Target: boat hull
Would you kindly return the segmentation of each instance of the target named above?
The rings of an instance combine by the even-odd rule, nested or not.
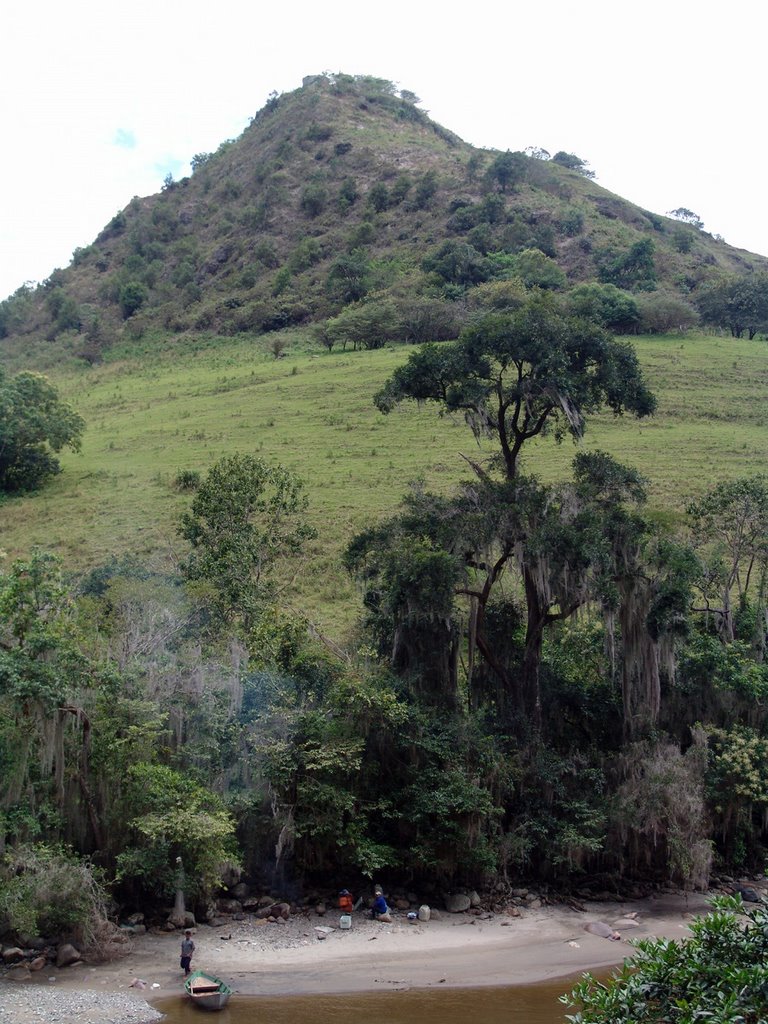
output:
[[[187,994],[196,1007],[204,1010],[215,1011],[223,1009],[227,1004],[232,993],[230,988],[221,979],[202,971],[195,971],[186,981],[184,987]]]

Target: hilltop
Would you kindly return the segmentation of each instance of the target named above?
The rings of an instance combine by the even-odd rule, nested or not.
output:
[[[379,79],[339,74],[309,77],[297,91],[271,97],[238,139],[223,142],[215,153],[194,156],[190,177],[167,181],[159,194],[130,200],[90,244],[75,251],[70,267],[55,270],[38,288],[23,288],[0,306],[0,359],[11,368],[54,365],[67,357],[100,363],[119,343],[148,337],[159,347],[174,335],[266,336],[278,354],[293,337],[314,326],[313,341],[374,347],[387,340],[420,341],[454,337],[473,309],[499,304],[503,282],[563,290],[588,281],[606,282],[636,296],[645,319],[639,328],[653,331],[695,319],[693,306],[703,287],[724,274],[745,274],[768,266],[764,258],[736,249],[703,231],[693,214],[678,219],[656,215],[599,187],[585,161],[574,155],[531,149],[522,154],[475,149],[429,118],[413,95]],[[363,324],[334,321],[348,309],[366,311]]]

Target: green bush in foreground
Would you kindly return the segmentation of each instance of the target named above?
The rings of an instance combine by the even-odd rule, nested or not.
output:
[[[18,935],[70,935],[86,947],[93,947],[106,920],[106,894],[100,873],[90,863],[63,849],[40,844],[19,847],[8,852],[0,864],[0,922]]]
[[[714,912],[695,920],[691,927],[691,937],[681,941],[664,939],[640,940],[635,943],[637,954],[606,982],[600,982],[590,974],[560,1001],[570,1006],[581,1006],[581,1011],[565,1018],[575,1024],[688,1024],[703,1021],[713,1024],[759,1024],[768,1018],[768,907],[762,905],[746,910],[739,897],[720,897],[712,901]]]

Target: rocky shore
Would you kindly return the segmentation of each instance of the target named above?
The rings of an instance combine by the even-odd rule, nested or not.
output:
[[[122,992],[105,992],[57,987],[50,983],[9,983],[2,984],[0,991],[0,1024],[71,1024],[74,1020],[81,1024],[153,1024],[163,1016],[148,1004],[140,993],[132,991]]]

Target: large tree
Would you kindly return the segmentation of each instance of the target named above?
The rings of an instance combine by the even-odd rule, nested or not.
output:
[[[768,273],[751,273],[743,275],[723,277],[704,288],[698,298],[697,305],[703,319],[706,323],[729,330],[733,337],[741,338],[745,332],[750,340],[760,331],[768,330]]]
[[[179,533],[192,544],[192,551],[186,565],[187,578],[211,585],[215,605],[224,619],[242,622],[247,630],[253,626],[260,612],[273,597],[277,568],[282,558],[299,554],[305,541],[316,534],[303,518],[308,503],[300,480],[280,465],[271,466],[256,456],[236,454],[219,460],[210,470],[193,501],[190,510],[183,514]]]
[[[545,434],[582,436],[585,414],[607,406],[618,416],[626,409],[641,417],[652,413],[656,404],[642,377],[634,351],[591,322],[564,317],[547,297],[536,297],[515,313],[488,314],[453,343],[424,346],[393,374],[374,400],[384,413],[406,399],[434,402],[443,412],[463,412],[475,436],[488,435],[498,443],[498,452],[487,468],[473,463],[477,480],[446,508],[431,510],[420,525],[421,535],[437,540],[426,524],[439,524],[440,542],[462,559],[469,574],[460,590],[470,599],[470,657],[474,643],[505,689],[513,689],[517,706],[536,722],[540,719],[538,674],[543,633],[550,624],[569,616],[588,599],[587,577],[599,563],[606,565],[622,534],[618,524],[612,536],[605,495],[616,501],[641,497],[634,475],[608,460],[581,460],[573,487],[565,493],[546,488],[521,472],[521,457],[527,442]],[[486,625],[491,598],[506,571],[519,568],[524,606],[525,636],[521,665],[513,667],[503,662],[488,639]]]
[[[85,424],[82,418],[67,404],[61,401],[57,389],[42,375],[25,371],[9,378],[0,367],[0,491],[13,492],[35,488],[48,477],[60,472],[60,464],[52,453],[61,451],[65,446],[79,452]]]
[[[547,296],[536,296],[515,313],[490,313],[464,332],[456,343],[425,345],[391,376],[374,400],[378,408],[386,414],[404,400],[432,401],[444,412],[463,412],[475,436],[491,436],[499,443],[502,475],[511,482],[519,473],[521,451],[527,442],[550,431],[559,439],[568,434],[578,439],[583,433],[585,415],[607,406],[618,416],[626,410],[641,417],[654,413],[656,400],[645,384],[634,349],[589,321],[564,316]]]

